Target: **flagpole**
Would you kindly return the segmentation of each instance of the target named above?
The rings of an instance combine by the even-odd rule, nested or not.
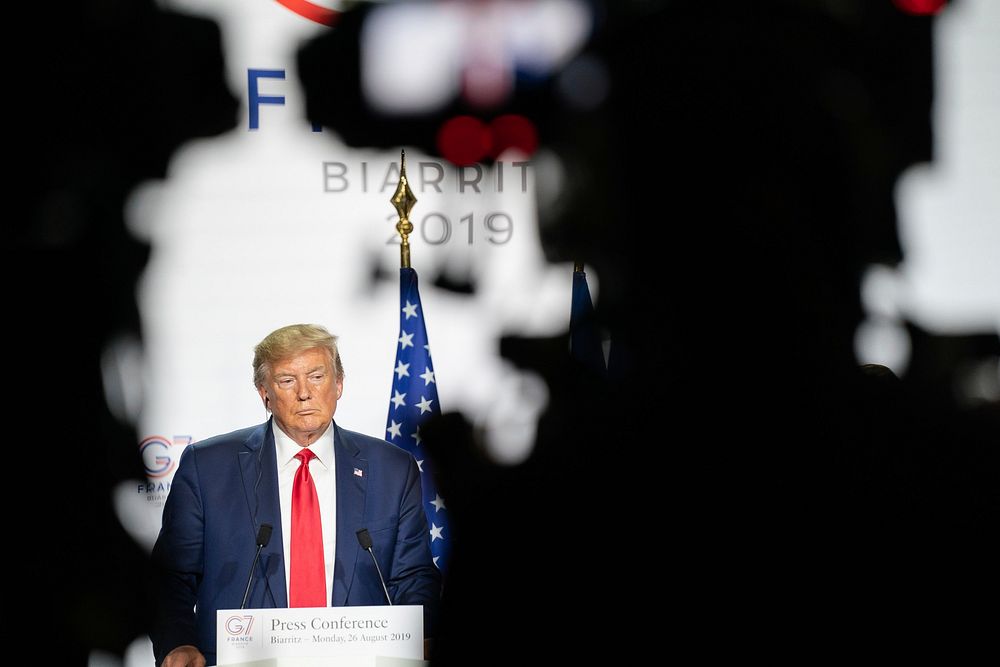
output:
[[[396,229],[401,238],[400,254],[401,268],[411,268],[410,259],[410,248],[408,237],[413,230],[413,226],[409,219],[410,213],[417,200],[410,187],[406,176],[405,155],[405,149],[401,149],[400,176],[396,190],[390,201],[397,211],[399,217]]]
[[[420,428],[425,421],[441,414],[433,363],[431,358],[423,307],[419,296],[417,272],[411,267],[409,237],[414,228],[408,217],[417,201],[409,185],[405,165],[405,151],[401,151],[399,183],[390,201],[398,213],[397,231],[401,237],[400,264],[399,337],[384,439],[389,443],[409,453],[420,475],[422,506],[429,535],[429,545],[434,565],[444,573],[447,567],[452,536],[448,509],[444,499],[437,492],[433,462],[423,446]]]

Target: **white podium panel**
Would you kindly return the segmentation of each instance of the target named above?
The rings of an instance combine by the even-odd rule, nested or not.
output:
[[[421,665],[423,656],[423,613],[420,605],[223,610],[217,611],[217,665],[267,667],[330,665],[330,658],[336,658],[338,667],[387,667],[391,665]]]

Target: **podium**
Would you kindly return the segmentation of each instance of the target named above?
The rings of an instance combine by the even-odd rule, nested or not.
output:
[[[423,613],[421,605],[399,605],[395,606],[372,606],[217,610],[217,664],[221,667],[326,667],[334,663],[339,667],[422,667],[428,664],[423,659]]]

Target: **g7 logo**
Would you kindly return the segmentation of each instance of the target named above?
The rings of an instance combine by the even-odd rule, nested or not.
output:
[[[153,478],[166,476],[172,471],[176,464],[176,458],[169,455],[169,448],[176,445],[185,446],[192,442],[191,436],[175,436],[172,441],[163,436],[154,435],[146,438],[139,444],[140,456],[148,477]]]
[[[226,620],[225,625],[227,633],[231,635],[248,635],[252,627],[254,617],[250,615],[245,616],[231,616]]]

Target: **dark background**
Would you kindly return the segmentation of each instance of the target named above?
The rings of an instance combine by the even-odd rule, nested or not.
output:
[[[564,109],[545,83],[519,91],[503,108],[470,110],[458,103],[433,117],[386,119],[368,109],[350,72],[366,10],[345,14],[334,31],[305,46],[299,57],[311,116],[354,146],[414,145],[435,154],[432,128],[450,114],[519,112],[535,122],[542,142],[575,167],[562,209],[544,221],[543,247],[552,261],[580,260],[597,269],[602,284],[595,325],[611,333],[612,365],[605,374],[566,356],[566,339],[509,338],[498,342],[504,356],[545,376],[551,396],[532,459],[514,468],[495,468],[481,454],[479,436],[461,414],[446,415],[426,432],[455,522],[455,548],[433,660],[435,664],[497,664],[684,654],[712,657],[959,653],[986,642],[988,610],[997,600],[998,407],[965,402],[955,388],[961,368],[999,353],[996,335],[940,337],[911,326],[912,356],[905,378],[855,361],[852,337],[862,317],[858,291],[864,266],[901,261],[892,189],[904,168],[931,159],[932,17],[908,15],[886,2],[763,2],[625,2],[596,5],[601,20],[586,50],[607,64],[613,87],[606,104],[586,113]],[[149,252],[123,229],[122,202],[137,182],[163,177],[170,154],[184,141],[233,129],[238,103],[224,83],[218,28],[209,22],[164,12],[149,2],[87,2],[30,11],[27,62],[12,69],[19,102],[12,133],[30,140],[15,154],[10,223],[15,242],[8,283],[15,305],[11,322],[14,393],[9,422],[11,479],[7,504],[14,519],[6,543],[13,576],[31,587],[9,597],[27,639],[39,635],[42,658],[77,665],[95,648],[117,653],[148,628],[153,597],[145,590],[145,555],[115,520],[108,493],[118,480],[142,478],[133,428],[114,419],[103,401],[100,359],[110,339],[140,335],[134,289]],[[176,97],[199,100],[191,114],[171,113]],[[170,67],[169,89],[154,74]]]

